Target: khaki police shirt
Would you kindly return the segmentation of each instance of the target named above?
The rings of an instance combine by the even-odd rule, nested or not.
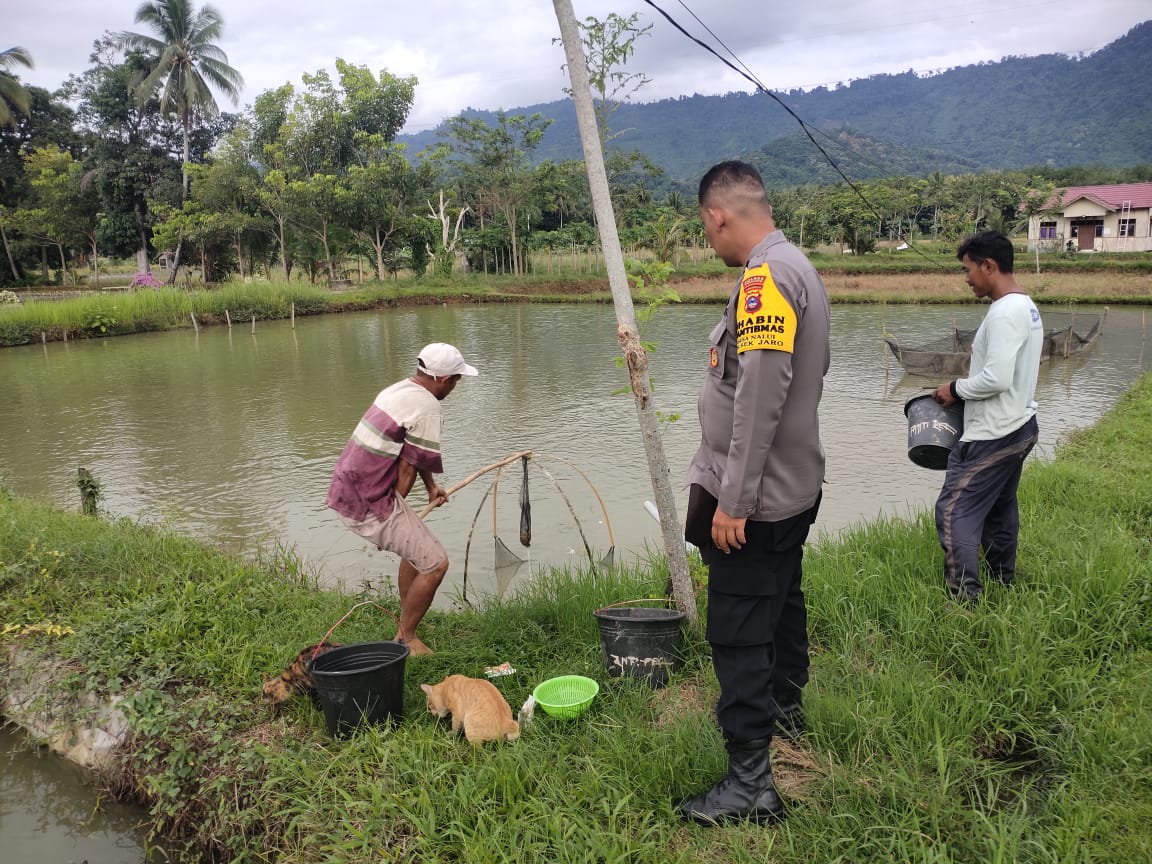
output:
[[[688,469],[688,484],[698,483],[718,499],[718,506],[730,516],[758,521],[779,521],[807,510],[817,501],[824,475],[825,457],[819,434],[818,406],[830,360],[830,313],[825,287],[808,259],[777,229],[754,248],[720,322],[710,334],[707,374],[697,402],[702,439]]]

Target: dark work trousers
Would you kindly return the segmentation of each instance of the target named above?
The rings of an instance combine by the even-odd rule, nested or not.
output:
[[[934,510],[939,539],[944,551],[944,577],[949,592],[958,599],[977,600],[982,590],[979,567],[981,547],[992,578],[1009,585],[1015,574],[1019,524],[1017,491],[1024,461],[1037,441],[1039,427],[1033,416],[1019,429],[997,440],[961,442],[950,453],[944,484]]]
[[[713,665],[720,687],[716,718],[727,740],[737,744],[773,736],[777,703],[794,702],[808,679],[809,659],[805,600],[801,585],[803,546],[819,508],[819,500],[808,511],[778,522],[745,522],[746,545],[727,554],[711,546],[709,566],[707,638],[712,650]]]

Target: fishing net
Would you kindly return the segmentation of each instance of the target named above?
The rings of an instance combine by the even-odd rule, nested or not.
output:
[[[498,487],[505,466],[514,461],[515,455],[474,475],[466,483],[487,470],[497,469],[494,481],[484,495],[473,518],[465,551],[462,599],[466,603],[471,542],[478,517],[489,495],[492,497],[492,531],[494,550],[496,582],[498,593],[502,596],[521,566],[529,560],[520,557],[499,536],[497,515]],[[557,480],[543,465],[537,465],[553,483],[572,516],[593,569],[610,569],[614,567],[615,546],[607,511],[599,494],[583,472],[578,468],[565,460],[557,460],[567,464],[588,483],[600,506],[609,540],[609,550],[597,561],[573,506]],[[529,450],[519,455],[521,462],[521,486],[519,495],[520,517],[520,542],[523,547],[531,549],[532,523],[527,461],[533,457]]]
[[[521,512],[520,525],[520,544],[525,547],[531,547],[531,505],[529,495],[528,470],[528,457],[522,457],[522,483],[519,500]]]
[[[1042,316],[1045,327],[1045,340],[1042,350],[1042,356],[1067,356],[1092,341],[1102,325],[1102,315],[1093,320],[1090,315],[1060,312],[1045,311]],[[976,329],[960,329],[953,327],[950,334],[931,341],[913,346],[897,345],[907,352],[947,353],[972,352]],[[1083,333],[1084,325],[1091,325],[1087,332]]]
[[[527,548],[531,546],[531,505],[529,492],[528,469],[528,456],[522,456],[522,480],[519,498],[520,512],[520,544]],[[494,496],[493,501],[493,532],[495,551],[495,566],[498,571],[511,568],[513,573],[524,561],[503,542],[498,535],[496,524],[496,500]],[[499,483],[499,474],[496,482]]]

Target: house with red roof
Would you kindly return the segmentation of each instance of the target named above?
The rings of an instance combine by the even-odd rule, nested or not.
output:
[[[1049,200],[1043,210],[1030,216],[1028,231],[1028,249],[1112,252],[1152,252],[1152,182],[1142,183],[1068,187]]]

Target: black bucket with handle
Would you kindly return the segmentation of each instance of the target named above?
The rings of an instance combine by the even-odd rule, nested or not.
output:
[[[400,722],[403,718],[403,699],[405,675],[405,662],[410,650],[404,643],[384,641],[345,645],[316,656],[309,665],[309,674],[315,686],[329,734],[341,738],[364,724],[383,724],[389,721]]]
[[[642,607],[624,608],[618,605],[595,610],[593,614],[597,620],[605,665],[610,677],[627,677],[644,681],[654,688],[667,685],[671,672],[679,662],[681,638],[681,623],[686,616],[678,609]]]
[[[903,408],[908,422],[908,457],[916,465],[934,470],[946,470],[950,453],[960,439],[963,429],[963,403],[958,401],[947,407],[937,403],[931,393],[909,399]]]

